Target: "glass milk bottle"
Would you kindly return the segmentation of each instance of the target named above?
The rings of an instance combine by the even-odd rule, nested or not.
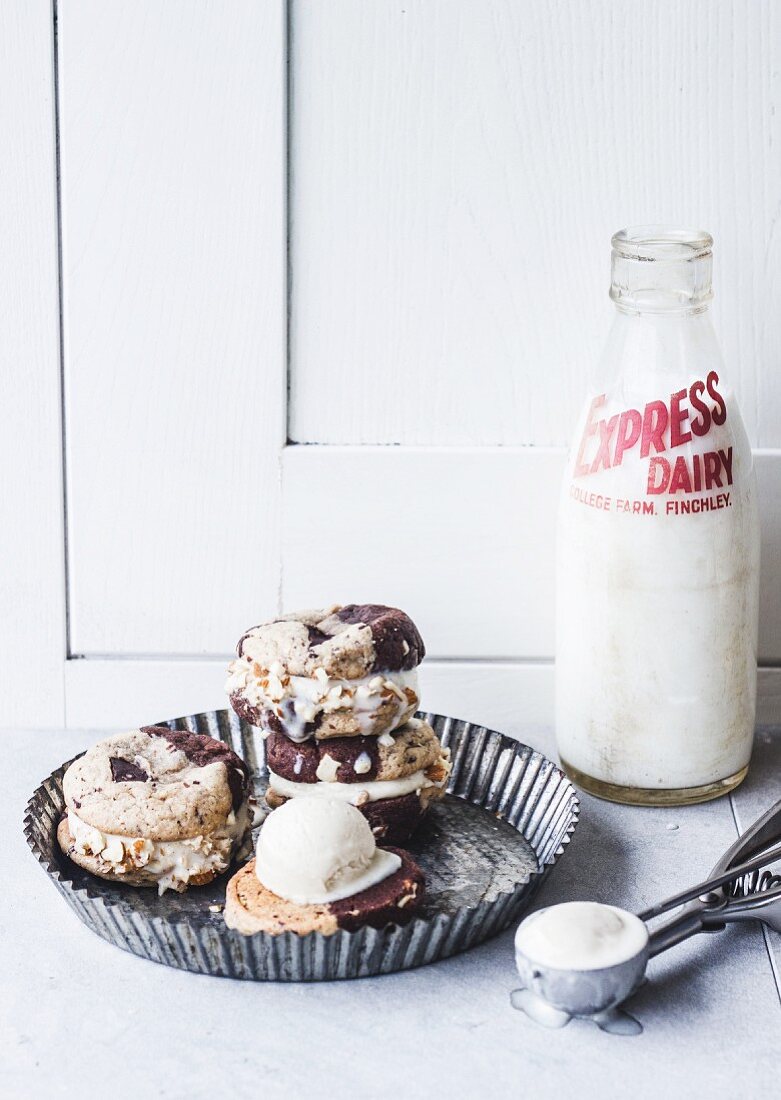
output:
[[[593,794],[620,802],[655,805],[683,804],[711,799],[738,786],[748,770],[755,718],[759,554],[759,532],[755,480],[751,450],[710,320],[712,238],[704,232],[640,226],[613,236],[611,297],[617,309],[596,381],[588,393],[574,437],[560,501],[557,562],[556,728],[561,763],[574,782]]]

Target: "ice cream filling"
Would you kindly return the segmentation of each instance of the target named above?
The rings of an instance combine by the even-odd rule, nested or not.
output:
[[[369,889],[398,871],[402,862],[396,853],[377,848],[368,862],[354,861],[339,867],[338,872],[331,877],[324,879],[321,887],[298,890],[288,882],[286,877],[278,877],[267,867],[256,863],[256,874],[263,885],[277,895],[298,904],[326,904],[344,899]]]
[[[447,776],[437,783],[428,778],[424,771],[420,770],[406,777],[388,780],[377,780],[365,782],[344,783],[336,781],[324,781],[313,783],[302,783],[289,780],[270,772],[269,777],[269,787],[276,793],[286,798],[307,797],[321,797],[341,800],[355,805],[403,796],[427,787],[441,787],[447,782]]]
[[[159,895],[170,889],[181,893],[192,879],[207,872],[220,873],[227,868],[235,849],[248,830],[250,823],[248,806],[244,802],[236,812],[231,811],[223,825],[210,833],[175,841],[164,841],[106,833],[85,822],[70,808],[67,815],[68,827],[78,853],[99,857],[116,875],[129,874],[141,871],[157,881]]]
[[[396,712],[392,719],[392,728],[398,725],[416,709],[418,700],[417,670],[378,672],[355,680],[329,678],[323,669],[318,669],[312,677],[289,676],[278,663],[266,671],[245,657],[231,662],[226,688],[228,695],[239,695],[252,707],[273,712],[284,734],[292,740],[300,742],[311,736],[311,727],[320,716],[339,711],[351,711],[362,734],[374,733],[374,721],[381,708],[393,707]],[[407,694],[409,688],[414,699]]]

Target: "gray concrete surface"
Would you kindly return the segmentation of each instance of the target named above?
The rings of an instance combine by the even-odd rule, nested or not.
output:
[[[300,986],[242,983],[174,971],[122,953],[88,931],[68,909],[25,846],[21,822],[28,795],[49,771],[96,738],[91,733],[4,733],[0,771],[4,893],[0,921],[0,1095],[20,1100],[29,1097],[191,1097],[371,1097],[408,1100],[420,1097],[664,1097],[750,1098],[778,1094],[777,1052],[781,1048],[780,937],[752,925],[694,939],[651,962],[648,981],[631,1003],[645,1030],[636,1039],[605,1035],[589,1022],[575,1021],[559,1032],[539,1028],[509,1006],[509,994],[515,986],[511,931],[463,956],[418,971],[355,982]],[[583,795],[581,823],[571,847],[536,898],[535,906],[575,897],[603,900],[638,909],[705,875],[720,852],[781,793],[781,731],[762,730],[749,779],[734,797],[687,809],[652,810],[617,807]],[[530,741],[552,754],[551,740],[537,734]]]

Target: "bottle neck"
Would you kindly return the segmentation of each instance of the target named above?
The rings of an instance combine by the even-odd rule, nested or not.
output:
[[[703,312],[712,298],[712,238],[705,232],[654,226],[646,226],[620,231],[612,239],[610,296],[620,311],[632,314],[686,315]]]

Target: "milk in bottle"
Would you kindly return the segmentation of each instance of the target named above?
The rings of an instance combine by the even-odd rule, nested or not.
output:
[[[596,795],[623,802],[670,805],[709,799],[734,788],[747,773],[755,716],[759,548],[756,490],[751,451],[710,320],[712,240],[706,233],[643,227],[619,232],[613,239],[611,296],[617,309],[598,377],[587,396],[573,442],[560,501],[557,566],[556,730],[562,764],[576,783]]]

